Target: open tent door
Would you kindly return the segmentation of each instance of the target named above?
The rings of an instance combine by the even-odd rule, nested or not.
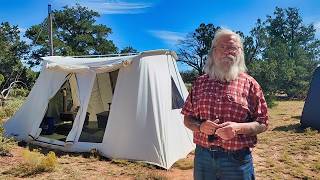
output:
[[[56,140],[61,141],[65,141],[71,129],[74,122],[76,116],[80,107],[79,95],[78,90],[76,75],[74,74],[69,74],[66,80],[54,96],[50,100],[46,112],[40,125],[41,131],[40,136],[47,138]]]
[[[110,111],[113,94],[116,84],[117,77],[118,73],[118,69],[117,71],[101,73],[96,74],[96,76],[92,90],[90,99],[87,112],[88,118],[84,123],[81,134],[78,141],[82,142],[101,143],[104,135],[107,124]]]

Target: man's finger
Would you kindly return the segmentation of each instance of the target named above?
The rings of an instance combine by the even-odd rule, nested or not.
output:
[[[208,119],[208,123],[210,124],[210,126],[217,128],[221,126],[218,124],[219,120],[217,119],[214,121],[209,121]]]
[[[218,125],[221,127],[224,127],[229,125],[231,123],[229,122],[225,122]]]

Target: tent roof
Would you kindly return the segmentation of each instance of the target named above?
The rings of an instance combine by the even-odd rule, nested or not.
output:
[[[99,72],[99,71],[103,72],[116,70],[131,63],[132,60],[137,57],[142,57],[156,55],[165,55],[170,54],[176,59],[178,59],[176,54],[174,51],[166,50],[152,50],[150,51],[146,51],[136,54],[130,55],[124,55],[124,56],[120,54],[116,55],[111,55],[99,56],[101,55],[93,56],[77,56],[79,57],[71,56],[53,56],[41,57],[46,62],[44,66],[48,69],[58,71],[75,72],[79,72],[83,71],[92,70]]]

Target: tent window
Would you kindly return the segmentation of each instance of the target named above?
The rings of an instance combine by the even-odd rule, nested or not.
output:
[[[174,81],[172,77],[171,78],[172,95],[172,109],[179,109],[183,107],[184,101]]]

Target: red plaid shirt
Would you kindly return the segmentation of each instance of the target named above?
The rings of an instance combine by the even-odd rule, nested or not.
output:
[[[241,73],[236,79],[230,82],[221,82],[216,80],[210,79],[208,75],[203,75],[197,78],[193,85],[192,89],[185,103],[181,113],[188,116],[192,116],[198,118],[202,121],[220,119],[219,123],[230,121],[235,122],[250,122],[255,121],[268,125],[267,105],[261,88],[254,78],[245,73]],[[212,142],[208,142],[208,138],[206,134],[199,132],[194,132],[194,143],[204,147],[219,146],[227,150],[237,150],[246,147],[253,147],[257,142],[257,136],[242,135],[238,135],[234,138],[230,140],[224,140],[218,137]]]

